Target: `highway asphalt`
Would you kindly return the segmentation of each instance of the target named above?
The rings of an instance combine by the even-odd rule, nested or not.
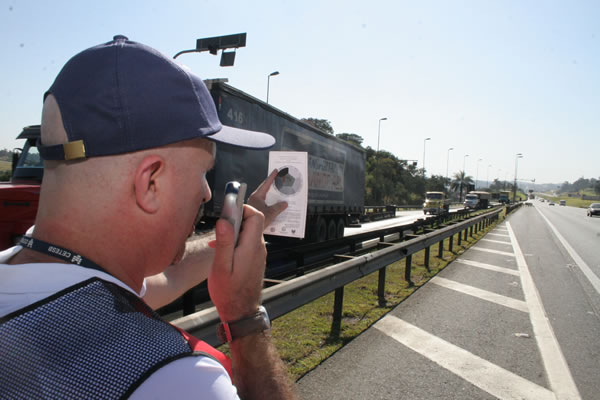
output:
[[[372,327],[301,379],[298,386],[302,399],[312,399],[600,399],[600,296],[593,281],[599,275],[600,218],[586,219],[584,210],[534,203],[534,207],[522,207],[480,241]]]

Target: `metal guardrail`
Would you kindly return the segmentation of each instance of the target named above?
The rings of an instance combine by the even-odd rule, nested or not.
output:
[[[347,261],[321,269],[262,290],[263,303],[272,319],[279,317],[326,294],[335,291],[333,330],[341,323],[344,286],[371,273],[379,271],[379,283],[378,292],[381,302],[385,288],[385,272],[388,265],[406,258],[405,280],[411,284],[411,255],[425,248],[425,264],[428,269],[431,246],[438,244],[439,248],[438,256],[442,257],[444,241],[448,239],[448,249],[452,251],[454,236],[458,234],[458,243],[487,226],[497,219],[503,208],[499,208],[459,223],[452,223],[448,226],[397,244],[387,243],[381,245],[387,247],[375,252],[355,257]],[[177,319],[171,323],[212,345],[221,344],[216,336],[216,326],[220,321],[215,306]],[[520,205],[518,204],[507,208],[507,213]]]

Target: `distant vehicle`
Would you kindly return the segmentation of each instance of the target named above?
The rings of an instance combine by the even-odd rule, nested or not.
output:
[[[428,213],[434,215],[445,213],[449,211],[449,203],[446,199],[445,193],[441,192],[426,192],[425,199],[423,206],[423,210],[424,214]]]
[[[43,162],[40,157],[35,143],[40,134],[40,125],[26,126],[16,139],[26,139],[22,149],[16,149],[13,153],[11,181],[0,183],[0,251],[16,244],[20,238],[34,223],[37,212],[38,203],[43,172]]]
[[[509,198],[510,194],[510,191],[500,191],[498,201],[503,204],[509,204],[510,202]]]
[[[600,215],[600,203],[591,203],[587,210],[587,216],[592,217],[595,215]]]
[[[560,206],[566,206],[566,201],[564,200],[560,200],[559,203]]]
[[[488,192],[480,191],[473,191],[468,193],[465,197],[464,206],[468,209],[487,209],[492,195]]]
[[[549,206],[553,206],[556,204],[552,201],[549,201]]]

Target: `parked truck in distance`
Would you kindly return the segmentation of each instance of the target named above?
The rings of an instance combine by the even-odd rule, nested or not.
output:
[[[35,145],[36,141],[40,134],[40,125],[26,126],[16,139],[25,139],[23,148],[13,151],[11,177],[10,182],[0,182],[0,250],[10,247],[17,243],[20,238],[34,223],[38,208],[40,188],[43,174],[43,163]]]
[[[510,202],[509,197],[510,199],[510,191],[500,191],[498,201],[503,204],[509,204]]]
[[[465,197],[464,206],[468,209],[487,209],[489,205],[491,198],[491,193],[483,191],[470,191]]]
[[[429,214],[433,215],[437,215],[449,212],[449,200],[447,200],[444,192],[426,192],[425,197],[425,201],[423,204],[423,211],[425,215],[429,213]]]

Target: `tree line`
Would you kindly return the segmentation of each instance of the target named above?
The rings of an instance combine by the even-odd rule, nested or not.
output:
[[[592,179],[586,179],[582,177],[570,184],[567,180],[560,186],[559,193],[579,193],[587,189],[591,189],[598,195],[600,195],[600,179],[590,178]]]
[[[473,178],[460,171],[456,173],[450,178],[440,175],[432,175],[425,178],[423,168],[417,168],[417,162],[413,160],[404,160],[385,150],[375,150],[369,146],[363,147],[363,139],[360,135],[353,133],[343,133],[335,134],[328,120],[312,118],[306,118],[301,120],[326,133],[330,134],[364,149],[366,154],[365,189],[365,205],[417,205],[423,202],[425,192],[430,191],[452,192],[459,202],[464,194],[474,183]]]

